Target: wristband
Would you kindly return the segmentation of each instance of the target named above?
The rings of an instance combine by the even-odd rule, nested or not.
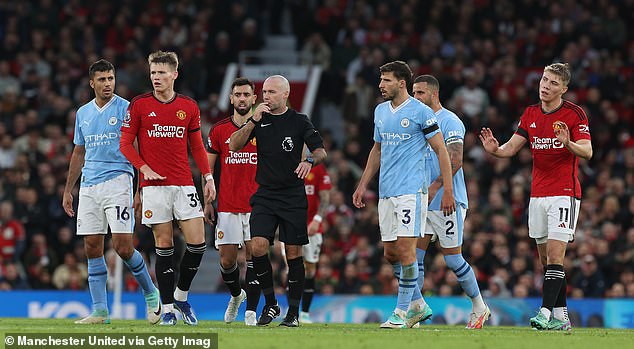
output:
[[[207,182],[208,182],[212,180],[213,180],[213,175],[211,174],[206,174],[208,175],[204,175],[206,176],[204,177]]]
[[[319,223],[320,223],[324,220],[323,219],[320,215],[316,214],[315,216],[314,214],[313,220]]]
[[[312,168],[314,165],[314,159],[311,157],[308,157],[302,161],[308,162],[311,166]]]
[[[260,122],[254,120],[253,117],[249,117],[247,120],[247,122],[245,124],[249,122],[251,122],[255,125],[257,126]]]

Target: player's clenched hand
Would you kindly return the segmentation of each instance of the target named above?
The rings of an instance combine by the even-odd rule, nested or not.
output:
[[[134,197],[133,201],[133,205],[135,220],[137,221],[141,221],[142,217],[142,202],[140,196],[140,191],[137,191],[137,192]]]
[[[308,175],[312,167],[312,166],[309,162],[305,161],[301,161],[294,172],[296,173],[298,178],[303,179]]]
[[[452,214],[455,210],[455,203],[454,198],[452,193],[447,191],[444,191],[441,200],[441,209],[443,212],[444,216],[448,216]]]
[[[262,117],[262,113],[268,113],[270,112],[270,108],[268,104],[269,103],[260,103],[256,108],[252,117],[254,121],[258,122],[260,121]]]
[[[63,201],[62,203],[64,210],[69,217],[74,217],[75,213],[72,206],[73,202],[73,197],[71,193],[69,192],[64,192],[63,197]]]
[[[367,188],[357,187],[357,188],[353,194],[353,202],[354,206],[358,208],[362,208],[365,207],[365,203],[363,201],[363,197]]]
[[[568,128],[567,124],[561,121],[556,121],[553,125],[554,132],[559,142],[560,141],[565,147],[569,144],[570,140],[570,132]]]
[[[154,171],[147,165],[143,165],[139,170],[143,173],[145,181],[146,180],[163,180],[167,178],[165,177],[160,175]]]
[[[489,128],[483,127],[479,136],[485,150],[490,153],[494,153],[498,150],[499,146],[499,144],[497,140],[493,135],[492,131]]]
[[[212,204],[210,203],[205,203],[204,208],[204,219],[206,223],[213,225],[215,225],[216,222],[215,211]]]

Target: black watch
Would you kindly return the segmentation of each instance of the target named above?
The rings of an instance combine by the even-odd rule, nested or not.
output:
[[[314,159],[311,157],[307,157],[307,158],[302,161],[304,161],[309,163],[309,165],[310,163],[312,168],[314,165]]]
[[[253,117],[249,117],[245,123],[245,124],[249,122],[251,122],[255,125],[257,126],[260,122],[254,120]]]

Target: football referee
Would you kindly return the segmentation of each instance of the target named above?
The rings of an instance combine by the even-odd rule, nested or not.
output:
[[[257,324],[264,327],[281,314],[274,294],[272,268],[268,255],[269,246],[273,244],[276,230],[279,226],[279,241],[284,242],[288,265],[288,291],[289,311],[280,326],[297,327],[299,307],[304,285],[304,266],[302,254],[302,246],[308,243],[307,225],[307,200],[304,187],[304,180],[313,166],[322,162],[326,157],[322,139],[307,116],[287,107],[290,88],[288,80],[280,75],[272,75],[265,80],[262,91],[263,103],[257,106],[252,117],[237,131],[231,135],[229,147],[233,151],[239,151],[252,138],[256,138],[258,159],[256,178],[259,188],[251,198],[250,202],[252,209],[250,220],[254,269],[264,295],[266,302]],[[304,143],[312,153],[306,158],[302,160],[302,152]]]

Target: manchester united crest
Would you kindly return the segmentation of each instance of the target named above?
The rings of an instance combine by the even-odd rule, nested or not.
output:
[[[178,110],[176,113],[176,117],[177,115],[178,119],[183,120],[185,119],[187,115],[186,116],[186,112],[182,110]]]
[[[217,235],[219,240],[222,240],[224,236],[224,232],[222,231],[218,231],[218,234]]]
[[[256,137],[252,138],[250,142],[253,146],[257,146],[256,138],[254,138]]]
[[[150,218],[153,216],[153,212],[151,210],[147,210],[144,212],[144,216],[149,219]]]

